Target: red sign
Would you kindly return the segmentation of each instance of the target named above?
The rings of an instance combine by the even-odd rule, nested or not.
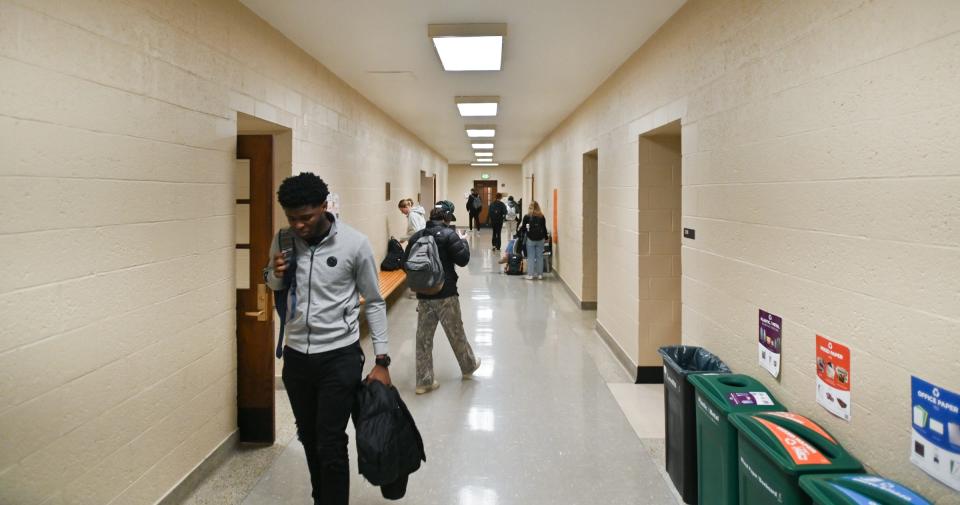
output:
[[[851,384],[852,380],[851,367],[851,355],[848,347],[819,335],[816,335],[816,344],[817,401],[831,413],[848,421],[851,417]]]
[[[804,440],[794,433],[776,424],[756,416],[751,416],[756,420],[766,427],[770,432],[774,434],[796,464],[801,465],[823,465],[830,464],[829,460],[815,448]]]
[[[809,419],[803,416],[788,412],[769,412],[764,414],[766,414],[779,417],[793,421],[821,435],[832,442],[836,443],[836,441],[821,427]]]

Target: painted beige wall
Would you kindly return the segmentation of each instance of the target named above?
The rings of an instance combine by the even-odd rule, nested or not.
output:
[[[466,199],[465,195],[473,185],[473,181],[481,179],[481,173],[490,173],[490,180],[497,180],[500,192],[506,196],[513,195],[517,200],[520,196],[522,191],[522,165],[510,164],[505,164],[495,167],[474,167],[467,165],[450,164],[448,170],[448,178],[446,188],[447,197],[454,202],[458,211],[464,211]],[[466,218],[461,225],[466,226]]]
[[[383,201],[384,183],[390,180],[396,193],[417,191],[420,168],[439,174],[444,184],[447,162],[245,8],[233,1],[13,2],[0,0],[0,239],[0,316],[4,321],[0,335],[0,503],[153,504],[235,431],[236,387],[233,257],[233,166],[237,110],[292,128],[292,170],[319,172],[344,199],[343,218],[371,237],[376,255],[382,255],[388,233],[404,229],[394,202]]]
[[[638,275],[639,279],[636,303],[638,307],[638,362],[657,362],[660,358],[656,351],[662,346],[681,344],[681,187],[681,139],[679,135],[653,135],[639,137],[638,168]]]
[[[912,485],[940,503],[960,503],[960,497],[909,464],[909,378],[912,373],[944,386],[960,387],[960,155],[955,147],[960,130],[960,9],[954,1],[903,2],[898,0],[782,2],[693,0],[687,4],[522,162],[525,174],[536,173],[538,195],[559,186],[561,197],[561,234],[576,217],[567,201],[580,185],[582,154],[599,147],[601,229],[598,321],[637,364],[655,366],[660,362],[638,354],[638,306],[615,280],[639,277],[638,135],[678,119],[682,121],[683,183],[683,226],[697,229],[696,241],[685,240],[682,250],[683,341],[711,348],[736,370],[761,378],[790,408],[818,419],[872,469]],[[821,332],[853,347],[853,421],[849,424],[828,414],[814,402],[814,338]],[[784,369],[778,382],[757,366],[757,320],[760,307],[784,317]],[[559,273],[579,293],[579,262],[563,261]]]

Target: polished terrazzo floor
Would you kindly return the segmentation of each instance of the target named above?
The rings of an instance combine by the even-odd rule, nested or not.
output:
[[[414,343],[417,301],[402,297],[395,302],[389,312],[393,380],[414,415],[426,444],[427,463],[411,477],[405,502],[418,505],[669,504],[679,503],[662,470],[663,412],[661,386],[631,385],[631,379],[593,330],[595,311],[581,311],[570,299],[559,280],[547,276],[540,282],[501,274],[496,255],[489,250],[489,232],[471,237],[473,256],[469,266],[461,270],[460,297],[467,334],[483,364],[473,380],[461,380],[459,368],[440,328],[437,332],[434,353],[438,390],[419,396],[414,394]],[[278,441],[273,447],[238,450],[183,503],[192,504],[311,504],[308,476],[302,446],[293,435],[293,424],[284,392],[278,391]],[[379,491],[354,472],[351,482],[351,504],[384,503]],[[356,470],[351,428],[351,466]]]

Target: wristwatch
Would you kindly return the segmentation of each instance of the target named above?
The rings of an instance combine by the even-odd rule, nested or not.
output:
[[[375,360],[375,364],[382,367],[386,368],[390,367],[391,359],[389,355],[383,354],[385,355],[380,355],[376,356]]]

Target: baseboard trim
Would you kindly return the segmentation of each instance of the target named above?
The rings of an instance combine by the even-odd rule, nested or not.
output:
[[[239,430],[235,430],[215,448],[187,475],[166,494],[162,499],[158,501],[156,505],[178,505],[185,501],[200,484],[205,479],[224,463],[230,455],[239,445]]]
[[[628,375],[632,375],[637,366],[629,357],[628,355],[599,321],[595,321],[595,329],[614,356],[624,369]]]
[[[597,301],[582,301],[575,293],[570,287],[562,276],[560,276],[555,270],[555,275],[560,281],[566,292],[571,298],[580,308],[582,310],[597,310]]]
[[[636,384],[662,384],[664,381],[664,370],[662,366],[637,366]]]

